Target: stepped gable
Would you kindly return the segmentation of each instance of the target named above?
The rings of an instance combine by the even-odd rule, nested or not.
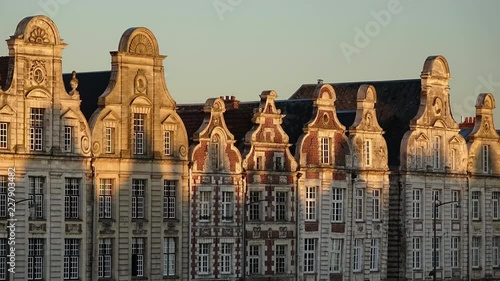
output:
[[[387,143],[388,148],[389,166],[397,166],[400,162],[400,145],[404,134],[409,128],[410,121],[417,113],[419,108],[420,100],[421,83],[420,79],[411,79],[407,80],[381,81],[337,83],[328,83],[334,88],[337,98],[336,104],[337,114],[341,123],[347,127],[351,126],[352,122],[349,115],[344,113],[356,110],[356,105],[357,93],[360,86],[364,84],[372,85],[376,89],[377,95],[377,102],[375,106],[377,119],[380,125],[385,132],[384,137]],[[304,84],[289,98],[290,100],[297,99],[311,99],[317,84]]]

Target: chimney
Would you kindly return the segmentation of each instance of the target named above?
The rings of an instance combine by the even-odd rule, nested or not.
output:
[[[323,79],[317,79],[317,83],[319,84],[323,84]]]
[[[235,96],[231,95],[233,96],[226,96],[224,100],[225,105],[226,109],[226,111],[237,109],[239,108],[239,100],[236,100]]]
[[[463,118],[462,116],[461,120],[464,120],[459,124],[459,128],[462,129],[472,129],[474,126],[476,119],[476,117],[467,117]]]

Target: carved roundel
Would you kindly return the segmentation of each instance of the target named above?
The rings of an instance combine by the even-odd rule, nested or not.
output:
[[[369,129],[372,125],[372,118],[370,113],[367,113],[365,117],[366,125]]]
[[[30,33],[28,39],[28,41],[31,43],[44,44],[49,44],[50,42],[49,36],[47,32],[41,28],[39,27],[35,27]]]
[[[329,121],[329,117],[327,113],[324,113],[322,120],[324,124],[328,124]]]
[[[433,105],[433,109],[435,114],[437,115],[441,115],[443,110],[443,104],[441,99],[437,97],[434,100]]]
[[[129,52],[132,53],[142,55],[152,55],[153,53],[153,47],[151,41],[146,36],[142,34],[137,34],[131,41],[129,48]]]
[[[144,93],[146,92],[148,83],[143,70],[139,70],[135,78],[135,86],[136,92],[140,93]]]
[[[42,84],[45,80],[46,75],[45,71],[44,62],[42,61],[33,61],[32,64],[32,66],[30,70],[30,75],[33,82],[37,84]]]

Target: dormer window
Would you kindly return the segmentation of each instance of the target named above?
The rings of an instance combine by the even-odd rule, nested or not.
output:
[[[282,153],[277,153],[279,152],[275,153],[274,154],[274,167],[276,171],[280,171],[284,170],[284,154]]]
[[[7,149],[8,147],[8,123],[4,122],[1,122],[0,125],[0,149]]]
[[[320,150],[321,148],[320,157],[321,158],[320,160],[321,164],[328,164],[330,163],[330,159],[331,143],[330,138],[326,137],[322,137],[320,140]]]
[[[106,127],[105,130],[105,153],[109,154],[114,153],[114,147],[115,143],[114,139],[115,135],[115,128],[110,127]]]
[[[436,136],[434,137],[433,148],[433,165],[435,169],[440,169],[441,155],[440,157],[441,142],[441,138],[440,136]]]
[[[489,171],[489,146],[487,145],[483,145],[482,148],[482,169],[483,173],[488,173]]]
[[[164,133],[164,154],[167,155],[172,155],[172,131],[166,130]]]
[[[372,140],[370,139],[366,139],[364,143],[364,155],[365,165],[367,166],[371,166],[372,164]]]
[[[218,135],[214,135],[212,138],[210,145],[210,155],[211,159],[212,169],[217,170],[221,169],[220,168],[220,138]]]
[[[64,140],[63,147],[63,151],[66,152],[72,152],[73,144],[72,140],[73,132],[72,127],[70,126],[65,126],[64,129],[64,133],[63,138],[64,136],[63,142]]]
[[[145,118],[145,114],[141,113],[134,113],[133,120],[133,134],[134,132],[133,141],[133,148],[134,154],[138,155],[142,155],[145,151],[144,146],[144,136]]]
[[[30,151],[42,151],[43,147],[43,143],[44,115],[44,108],[31,108],[30,117]]]

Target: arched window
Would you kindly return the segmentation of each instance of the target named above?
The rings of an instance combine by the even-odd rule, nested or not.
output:
[[[212,138],[211,140],[210,147],[210,155],[211,159],[212,169],[217,170],[219,170],[221,166],[220,151],[220,139],[219,135],[215,134]]]

